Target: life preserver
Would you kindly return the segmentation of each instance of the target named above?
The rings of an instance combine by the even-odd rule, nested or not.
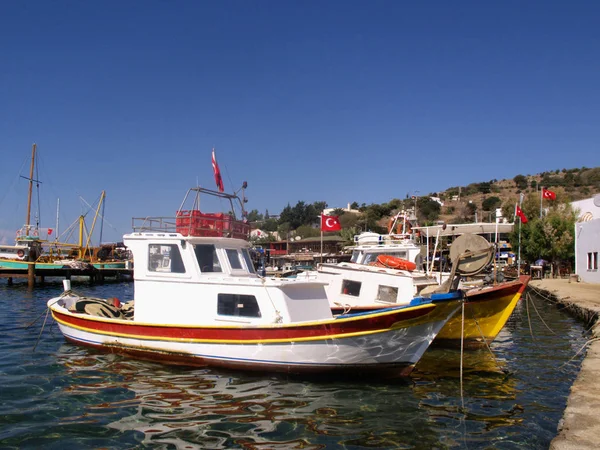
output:
[[[404,259],[393,256],[387,255],[379,255],[376,260],[385,266],[390,268],[410,271],[414,271],[417,267],[415,263]]]
[[[16,231],[16,238],[20,238],[21,234],[21,229],[20,229]]]
[[[33,232],[33,236],[37,237],[38,235],[39,237],[39,233],[37,229],[36,228]]]
[[[25,253],[24,252],[23,250],[19,250],[17,251],[17,255],[19,258],[23,258]]]

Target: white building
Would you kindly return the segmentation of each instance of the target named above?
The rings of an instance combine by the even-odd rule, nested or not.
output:
[[[346,208],[338,208],[348,213],[359,214],[360,212],[359,210],[353,209],[352,210],[351,205],[352,204],[348,203]],[[327,208],[323,210],[323,214],[326,215],[331,215],[337,208]]]
[[[593,197],[593,198],[572,202],[572,206],[578,213],[578,219],[575,225],[575,272],[583,281],[591,283],[600,283],[599,259],[600,247],[600,193]]]

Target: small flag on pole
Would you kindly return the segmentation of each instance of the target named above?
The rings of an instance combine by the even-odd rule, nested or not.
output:
[[[330,231],[337,231],[341,230],[341,225],[339,221],[339,216],[333,216],[321,215],[321,231],[329,232]]]
[[[528,220],[524,213],[518,205],[517,204],[515,214],[520,218],[521,222],[522,223],[524,224],[528,222]]]
[[[545,188],[542,188],[542,197],[545,199],[552,200],[556,200],[556,193]]]
[[[212,154],[212,163],[214,174],[215,181],[219,192],[224,192],[224,187],[223,182],[218,164],[216,158],[214,149],[213,147]]]

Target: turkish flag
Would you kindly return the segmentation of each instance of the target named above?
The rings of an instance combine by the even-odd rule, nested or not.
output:
[[[337,231],[341,230],[341,225],[339,221],[339,217],[337,216],[331,216],[321,215],[321,230],[326,232],[333,231]]]
[[[48,228],[47,230],[47,234],[48,236],[52,234],[53,230],[52,228]]]
[[[542,188],[542,196],[544,199],[555,200],[556,200],[556,193],[552,191],[545,189],[547,188]]]
[[[528,220],[523,212],[519,206],[516,206],[516,210],[515,214],[521,219],[521,223],[525,224],[526,222],[527,224]]]
[[[216,158],[214,148],[212,151],[212,163],[214,174],[215,181],[219,192],[224,192],[224,188],[223,181],[221,176],[220,171]]]

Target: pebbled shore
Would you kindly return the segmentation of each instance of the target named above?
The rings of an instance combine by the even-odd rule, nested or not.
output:
[[[550,450],[583,450],[600,448],[600,378],[600,323],[597,319],[600,315],[600,284],[589,284],[567,279],[544,279],[530,281],[531,290],[537,291],[566,308],[571,314],[584,320],[592,331],[593,335],[579,374],[572,387],[563,417],[559,424],[557,435],[550,444]]]

